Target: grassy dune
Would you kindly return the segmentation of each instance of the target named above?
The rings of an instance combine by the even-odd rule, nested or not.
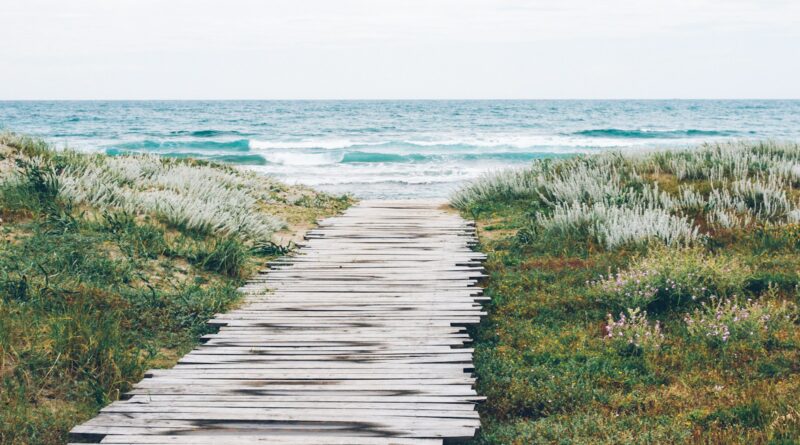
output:
[[[628,154],[609,154],[535,163],[529,168],[490,175],[462,189],[451,198],[454,205],[478,221],[481,249],[489,253],[488,271],[489,316],[476,331],[476,367],[480,392],[489,398],[481,408],[485,425],[476,444],[580,443],[585,444],[657,443],[772,444],[800,443],[800,333],[797,308],[800,277],[800,145],[765,142],[706,145],[691,150]]]
[[[348,198],[338,198],[281,183],[218,164],[151,157],[112,157],[51,150],[43,141],[7,134],[0,136],[0,358],[0,444],[64,444],[67,430],[116,398],[149,368],[169,366],[194,345],[199,336],[210,331],[204,321],[237,303],[236,287],[265,260],[286,250],[286,241],[319,217],[336,213],[350,204]]]

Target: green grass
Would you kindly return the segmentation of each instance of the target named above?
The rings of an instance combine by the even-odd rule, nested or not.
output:
[[[0,444],[65,444],[67,432],[75,425],[93,416],[101,407],[114,400],[150,368],[168,366],[194,346],[200,336],[211,331],[206,320],[236,304],[239,297],[235,289],[265,260],[286,250],[282,245],[259,242],[226,229],[214,232],[195,230],[171,223],[169,215],[123,209],[110,205],[97,206],[65,197],[54,178],[73,166],[98,160],[70,152],[55,152],[36,139],[4,135],[0,145],[0,366]],[[285,235],[321,216],[334,214],[349,204],[349,198],[337,198],[269,181],[270,187],[252,191],[253,196],[263,196],[257,207],[265,216],[286,221]],[[238,175],[228,167],[212,165],[229,175]]]
[[[488,253],[486,289],[489,316],[473,331],[478,392],[489,397],[480,407],[483,426],[474,444],[637,444],[644,443],[779,444],[800,443],[800,333],[797,308],[800,279],[800,226],[790,218],[761,210],[764,200],[751,200],[739,215],[751,215],[749,223],[723,227],[707,216],[715,207],[664,206],[660,208],[697,225],[702,236],[688,248],[680,243],[671,246],[657,234],[612,246],[589,230],[548,230],[543,226],[554,208],[575,198],[592,204],[594,197],[563,191],[549,195],[545,182],[508,173],[460,193],[454,201],[466,215],[478,219],[480,249]],[[655,184],[676,200],[681,189],[692,188],[705,198],[716,189],[727,189],[735,179],[732,170],[711,182],[702,174],[715,169],[714,156],[703,156],[701,149],[698,155],[664,154],[615,158],[613,164],[617,170],[603,189],[616,192],[594,195],[600,203],[609,198],[622,207],[639,205],[642,201],[626,188],[644,189]],[[656,172],[650,168],[652,159],[691,159],[677,173],[663,166]],[[579,159],[547,166],[569,178],[572,166],[584,162],[605,165],[603,160]],[[648,314],[642,322],[615,325],[629,308]],[[797,206],[793,179],[779,183],[791,206]],[[798,146],[780,146],[787,158],[800,157]],[[751,165],[744,155],[744,168],[754,174],[765,164]],[[765,153],[765,148],[755,143],[743,152]],[[704,326],[695,330],[686,321],[687,315]],[[534,166],[527,175],[539,176],[543,166]],[[596,186],[578,182],[572,186],[589,190]]]

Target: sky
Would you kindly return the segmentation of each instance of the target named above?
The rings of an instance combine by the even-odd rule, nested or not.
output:
[[[800,98],[800,2],[791,0],[180,0],[1,0],[0,9],[0,100],[27,99],[486,99],[741,98]]]

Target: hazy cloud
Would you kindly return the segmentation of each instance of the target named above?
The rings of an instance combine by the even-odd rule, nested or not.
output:
[[[0,98],[249,98],[502,97],[799,97],[800,87],[794,79],[800,67],[796,53],[800,43],[800,2],[773,0],[548,0],[231,0],[223,2],[213,0],[4,0],[0,5],[0,61]]]

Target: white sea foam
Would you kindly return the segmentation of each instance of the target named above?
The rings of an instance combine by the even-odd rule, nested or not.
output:
[[[466,138],[458,137],[446,139],[420,140],[405,140],[404,143],[421,146],[441,146],[445,147],[466,146],[486,148],[498,147],[527,148],[537,148],[546,147],[554,150],[573,148],[600,148],[623,147],[635,145],[636,142],[610,138],[568,136],[535,134],[525,135],[504,135],[500,134]]]
[[[356,144],[348,139],[320,139],[316,140],[310,139],[306,139],[298,141],[274,141],[253,139],[249,141],[249,147],[254,150],[291,149],[312,149],[316,148],[325,149],[336,149],[347,148]]]
[[[343,154],[339,153],[315,153],[293,152],[274,152],[270,153],[262,153],[262,156],[270,163],[288,166],[309,166],[334,164],[342,162]]]
[[[521,149],[546,147],[550,149],[559,151],[574,148],[599,148],[626,147],[636,145],[637,141],[632,141],[609,138],[551,135],[506,135],[501,134],[473,137],[436,137],[429,139],[406,139],[396,138],[355,140],[351,139],[307,139],[295,141],[277,140],[263,140],[253,139],[249,141],[249,147],[253,150],[325,149],[330,150],[373,147],[377,146],[458,148],[517,148]]]
[[[381,163],[371,164],[367,167],[356,164],[319,165],[307,165],[290,168],[276,164],[251,167],[256,171],[280,178],[285,181],[313,186],[323,186],[349,184],[375,185],[384,183],[423,184],[452,183],[477,178],[488,169],[498,169],[508,164],[501,162],[481,162],[471,161],[464,163],[431,163],[421,164]],[[359,193],[369,191],[362,189]]]

